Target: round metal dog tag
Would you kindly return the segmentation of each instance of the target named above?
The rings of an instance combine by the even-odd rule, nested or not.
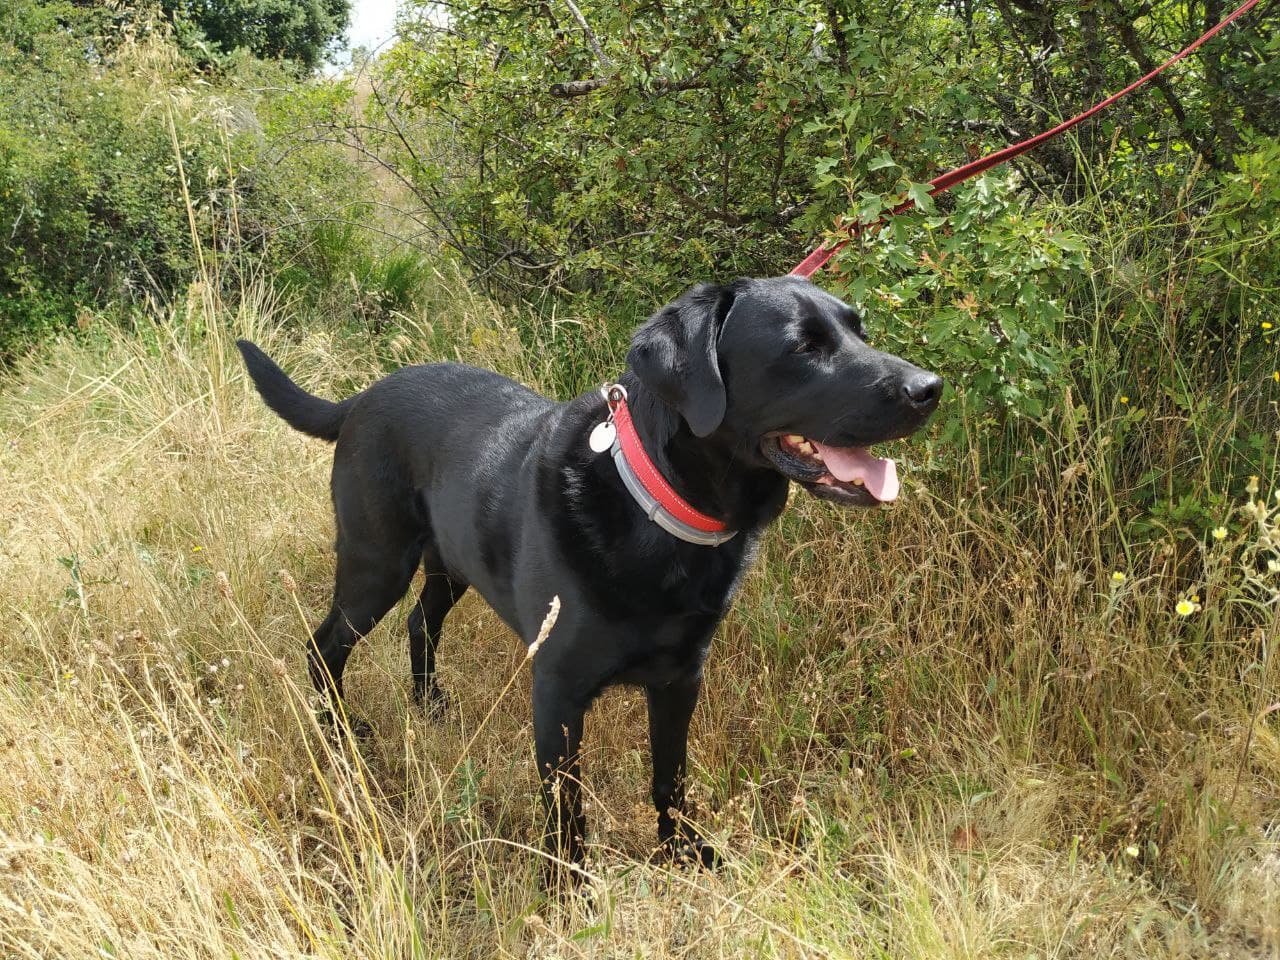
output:
[[[591,432],[589,438],[589,445],[591,450],[596,453],[602,453],[608,451],[613,445],[616,435],[616,429],[612,422],[606,421],[596,425]]]

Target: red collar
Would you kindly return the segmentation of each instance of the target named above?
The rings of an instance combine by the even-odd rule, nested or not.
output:
[[[592,449],[598,452],[609,449],[625,485],[649,518],[674,536],[699,545],[717,546],[734,536],[736,532],[728,529],[725,523],[698,511],[679,495],[656,467],[645,450],[630,415],[625,387],[613,383],[602,390],[610,412],[608,419],[593,430],[591,438]]]

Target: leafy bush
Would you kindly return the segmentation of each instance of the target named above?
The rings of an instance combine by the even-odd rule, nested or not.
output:
[[[148,97],[150,110],[138,110],[149,81],[134,70],[142,63],[111,71],[102,39],[119,25],[103,15],[81,14],[65,4],[18,4],[12,15],[13,29],[0,49],[0,220],[1,224],[0,292],[9,304],[3,347],[10,347],[17,338],[45,333],[74,316],[80,304],[113,299],[132,289],[164,287],[192,268],[191,240],[174,171],[175,155],[167,120],[174,115],[154,94]],[[184,160],[200,171],[215,166],[220,146],[197,128],[189,131]]]
[[[1118,5],[765,3],[743,0],[716,6],[679,2],[496,7],[486,3],[452,3],[447,24],[429,16],[380,64],[361,142],[407,183],[431,228],[491,292],[521,299],[551,298],[603,317],[618,337],[643,313],[695,280],[785,272],[835,220],[871,222],[909,196],[922,206],[850,245],[819,279],[867,308],[874,337],[945,373],[953,389],[933,434],[940,467],[973,458],[994,482],[1033,481],[1040,464],[1057,461],[1084,419],[1115,423],[1115,441],[1129,452],[1113,478],[1154,529],[1196,527],[1218,508],[1230,477],[1258,471],[1275,346],[1264,328],[1278,276],[1270,167],[1276,158],[1280,92],[1275,21],[1254,13],[1190,59],[1086,128],[933,202],[920,181],[996,146],[1049,126],[1130,81],[1228,12],[1219,5],[1150,4],[1136,17]],[[1153,419],[1168,435],[1152,443]]]
[[[0,39],[0,297],[7,303],[0,335],[0,359],[98,309],[124,312],[140,297],[166,298],[197,277],[233,285],[240,273],[275,269],[304,254],[317,223],[324,223],[347,197],[360,192],[360,175],[349,159],[325,145],[296,142],[290,133],[341,108],[351,91],[341,84],[296,82],[287,69],[242,55],[227,59],[219,76],[201,74],[175,44],[163,19],[141,7],[83,8],[70,3],[21,0],[9,12]],[[348,273],[309,274],[313,284],[331,283]]]
[[[1154,4],[1137,20],[1116,5],[982,4],[855,5],[824,0],[782,6],[750,0],[712,6],[691,2],[516,6],[466,2],[450,4],[447,25],[421,0],[416,30],[383,61],[384,94],[370,101],[384,153],[438,222],[441,237],[493,285],[519,293],[548,287],[628,302],[638,293],[666,296],[692,276],[775,273],[835,217],[881,210],[935,172],[1070,114],[1134,77],[1159,51],[1198,36],[1205,24],[1174,3]],[[1280,134],[1280,79],[1267,57],[1280,41],[1266,17],[1252,16],[1203,49],[1202,64],[1121,103],[1075,141],[1090,162],[1090,176],[1122,184],[1140,211],[1168,202],[1169,189],[1196,159],[1224,171],[1248,133]],[[1076,198],[1089,190],[1068,140],[1044,147],[1020,164],[1023,203],[1032,183]]]
[[[173,20],[189,46],[206,42],[226,54],[242,49],[264,58],[280,58],[296,61],[303,70],[311,70],[319,63],[326,50],[344,32],[349,16],[350,0],[161,0],[162,7]]]
[[[932,209],[896,218],[885,230],[839,257],[832,268],[833,280],[856,301],[868,305],[883,336],[895,349],[945,374],[966,407],[1039,420],[1073,349],[1058,336],[1067,293],[1085,272],[1084,242],[1075,233],[1049,221],[1042,212],[1022,206],[1007,181],[987,176],[956,196],[950,216],[939,215]],[[948,424],[953,432],[965,425],[954,418]]]

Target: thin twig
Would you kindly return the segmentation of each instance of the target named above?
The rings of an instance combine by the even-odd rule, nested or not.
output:
[[[599,42],[584,16],[573,0],[564,0],[567,6],[582,29],[587,40],[600,64],[607,71],[612,71],[613,65],[610,59],[605,55]]]

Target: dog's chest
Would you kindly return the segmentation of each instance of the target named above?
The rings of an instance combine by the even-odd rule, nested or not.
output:
[[[673,549],[639,550],[633,555],[617,554],[599,568],[606,575],[595,581],[595,586],[609,593],[611,607],[643,618],[662,616],[673,618],[713,616],[717,622],[727,609],[742,575],[754,554],[753,544],[745,538],[743,543],[728,543],[715,548],[680,544]]]
[[[616,625],[611,637],[616,646],[613,669],[603,685],[632,684],[660,686],[701,673],[720,616],[703,614],[699,615],[644,619]]]

